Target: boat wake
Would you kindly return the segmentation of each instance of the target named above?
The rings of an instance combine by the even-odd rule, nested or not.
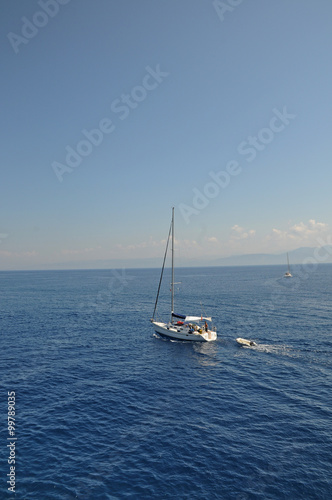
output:
[[[277,355],[281,355],[294,356],[294,349],[290,346],[287,345],[263,344],[258,343],[252,340],[246,339],[240,337],[236,339],[238,345],[244,348],[251,349],[259,352],[263,352]]]
[[[270,354],[279,355],[291,356],[292,358],[295,354],[294,351],[291,346],[285,345],[262,344],[260,344],[256,343],[255,345],[249,346],[242,346],[244,347],[252,349],[258,352],[262,352]]]
[[[164,342],[168,342],[183,343],[183,341],[178,339],[167,338],[160,335],[154,332],[152,336],[155,338]]]

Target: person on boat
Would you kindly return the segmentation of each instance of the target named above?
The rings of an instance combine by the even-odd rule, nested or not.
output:
[[[208,325],[206,321],[205,322],[205,325],[204,325],[206,333],[208,330]]]

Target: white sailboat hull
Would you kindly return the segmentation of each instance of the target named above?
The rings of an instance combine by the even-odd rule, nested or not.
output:
[[[217,335],[216,331],[207,330],[209,331],[202,330],[202,332],[194,331],[191,333],[189,328],[185,326],[178,326],[171,323],[167,323],[152,321],[156,332],[160,335],[169,338],[177,340],[191,341],[200,342],[206,342],[213,341],[217,339]]]

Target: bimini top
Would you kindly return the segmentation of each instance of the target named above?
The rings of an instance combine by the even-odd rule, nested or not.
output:
[[[205,320],[208,321],[212,321],[211,317],[195,316],[189,316],[172,313],[172,317],[180,319],[186,322],[197,321],[201,321]]]

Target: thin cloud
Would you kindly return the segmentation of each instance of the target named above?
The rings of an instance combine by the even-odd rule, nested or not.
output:
[[[93,252],[100,249],[102,247],[96,247],[98,248],[93,248],[75,249],[65,249],[61,250],[61,254],[64,255],[82,255]]]
[[[266,237],[267,241],[273,241],[279,243],[286,243],[288,242],[293,245],[317,245],[317,238],[323,236],[327,233],[329,229],[328,224],[320,222],[315,221],[314,219],[310,219],[307,223],[301,222],[295,224],[285,230],[281,230],[276,228],[273,228],[271,233]]]
[[[18,252],[4,251],[0,251],[0,256],[1,256],[9,258],[15,257],[15,258],[19,257],[20,258],[32,258],[38,256],[38,251],[37,253],[34,249],[33,251]]]
[[[230,236],[232,240],[241,240],[251,238],[255,236],[256,232],[254,229],[246,230],[242,227],[238,225],[234,225],[231,229],[232,231]]]

